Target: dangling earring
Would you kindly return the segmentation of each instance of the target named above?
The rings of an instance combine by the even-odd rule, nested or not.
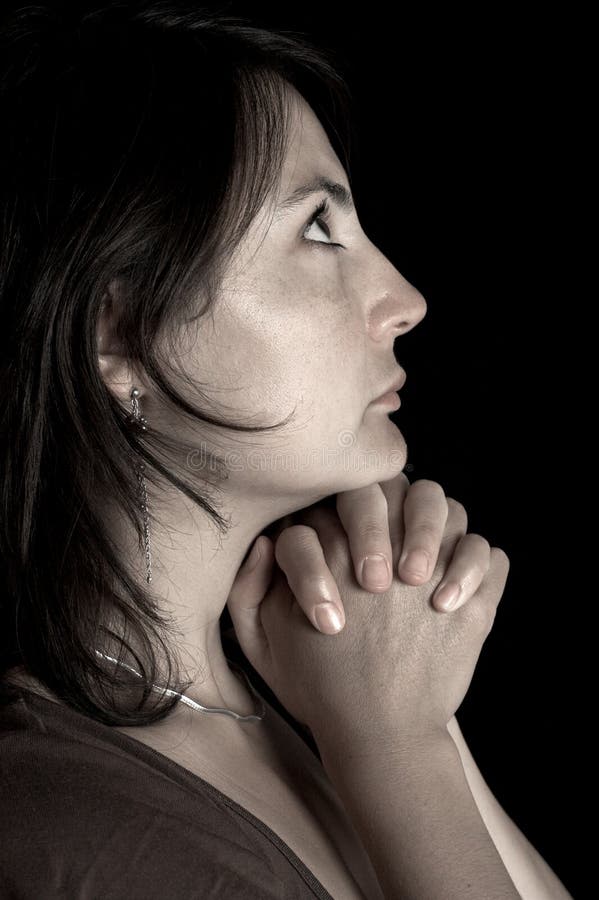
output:
[[[146,580],[148,584],[152,582],[151,558],[150,535],[148,513],[148,500],[145,480],[144,476],[145,464],[142,462],[134,465],[137,476],[139,485],[140,505],[143,513],[144,525],[144,537],[146,564],[147,575]],[[138,398],[141,394],[135,386],[131,391],[130,396],[132,404],[132,412],[128,419],[130,423],[136,426],[142,431],[146,431],[146,418],[140,415]]]

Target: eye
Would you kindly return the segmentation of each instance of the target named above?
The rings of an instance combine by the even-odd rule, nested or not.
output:
[[[335,243],[330,241],[330,232],[329,223],[331,210],[327,200],[325,198],[312,213],[303,231],[303,240],[312,245],[319,244],[323,245],[324,247],[341,248],[343,244]],[[329,240],[327,241],[316,240],[306,237],[306,234],[313,225],[317,225]]]

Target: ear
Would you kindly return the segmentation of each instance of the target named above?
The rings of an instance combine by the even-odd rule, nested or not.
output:
[[[133,364],[132,360],[124,355],[123,349],[117,338],[117,327],[123,298],[122,285],[120,279],[112,279],[103,297],[98,317],[96,333],[97,337],[98,367],[103,381],[117,399],[128,408],[130,404],[130,395],[133,387],[137,387],[142,395],[148,388],[148,383],[141,369]]]

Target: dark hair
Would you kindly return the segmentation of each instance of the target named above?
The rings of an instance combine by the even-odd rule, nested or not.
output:
[[[197,420],[239,431],[265,431],[285,425],[249,426],[216,419],[173,391],[156,352],[157,336],[173,338],[183,324],[207,313],[216,296],[229,259],[279,178],[288,138],[289,114],[288,85],[292,84],[313,108],[349,175],[351,98],[333,51],[316,49],[300,32],[262,30],[242,19],[178,2],[20,5],[4,21],[1,32],[1,119],[0,349],[2,504],[0,538],[0,680],[4,699],[13,695],[7,670],[21,665],[71,707],[109,725],[148,724],[168,716],[178,699],[151,691],[153,681],[184,692],[168,633],[171,626],[148,592],[127,571],[98,512],[100,497],[110,497],[135,528],[142,549],[143,523],[132,459],[144,459],[146,478],[157,486],[160,475],[200,506],[224,534],[228,525],[206,492],[200,493],[168,463],[191,448],[150,427],[141,435],[128,426],[126,413],[98,372],[96,332],[98,314],[109,283],[116,277],[124,286],[124,304],[117,331],[128,357],[144,367],[163,399]],[[94,652],[100,646],[138,670],[144,678],[133,678],[124,666],[105,668]],[[209,469],[227,478],[221,458],[209,456]],[[162,671],[155,647],[160,646],[167,666]]]

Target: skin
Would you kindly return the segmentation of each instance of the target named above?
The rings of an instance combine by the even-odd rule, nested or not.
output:
[[[269,435],[228,437],[221,429],[217,442],[209,430],[170,419],[147,378],[126,359],[115,337],[120,295],[118,283],[112,283],[98,326],[98,363],[105,383],[129,412],[131,387],[139,387],[141,412],[151,424],[174,431],[201,446],[202,441],[235,454],[219,509],[233,524],[227,536],[221,539],[200,509],[176,493],[155,498],[148,483],[149,501],[166,526],[152,529],[153,593],[178,627],[177,647],[192,684],[187,695],[206,705],[225,706],[246,715],[255,710],[252,696],[226,663],[218,622],[249,546],[268,525],[333,494],[357,491],[396,478],[408,458],[405,440],[384,406],[372,405],[401,372],[393,354],[394,339],[415,327],[426,314],[426,301],[375,246],[361,228],[357,213],[331,209],[330,234],[317,223],[304,230],[311,213],[325,195],[321,191],[284,215],[274,212],[275,203],[318,174],[348,186],[346,174],[317,117],[297,92],[290,88],[294,123],[276,197],[271,197],[233,260],[222,293],[210,315],[200,319],[182,336],[179,363],[182,375],[177,389],[185,390],[184,375],[199,381],[219,412],[237,421],[268,424],[283,420],[295,406],[295,417],[285,428]],[[137,577],[143,578],[146,566],[135,539],[119,515],[106,507],[117,545],[122,547]],[[312,600],[341,601],[330,582],[317,577],[309,591]],[[336,250],[325,245],[333,240],[344,245]]]
[[[424,478],[411,485],[403,472],[393,479],[361,489],[339,493],[336,497],[336,510],[347,535],[356,579],[362,586],[373,593],[383,592],[389,588],[392,570],[407,584],[418,585],[428,582],[436,565],[450,505],[457,509],[464,523],[464,531],[445,574],[432,596],[433,604],[440,613],[458,610],[476,592],[489,568],[489,544],[482,536],[465,531],[466,518],[464,509],[453,498],[447,497],[439,483]],[[315,605],[310,586],[318,579],[325,583],[329,592],[334,594],[336,587],[333,575],[328,567],[315,529],[302,522],[302,514],[288,516],[268,531],[275,540],[274,551],[277,562],[284,572],[299,604],[311,619]],[[373,557],[385,558],[388,575],[380,580],[369,580],[363,566],[365,560]],[[263,534],[256,542],[258,552],[268,557],[270,537]],[[248,579],[244,576],[251,571],[252,559],[248,559],[240,576],[243,580],[243,589],[247,598]],[[341,622],[340,626],[326,633],[336,633],[342,628],[345,620],[342,599],[335,603]],[[424,559],[424,568],[417,571],[410,565],[413,558]],[[456,601],[449,606],[446,600],[457,589]]]
[[[425,550],[434,569],[441,545],[439,535],[443,535],[450,515],[458,523],[456,544],[445,573],[433,595],[433,604],[442,614],[442,608],[435,599],[441,586],[455,580],[462,588],[455,611],[475,595],[491,568],[491,548],[483,537],[467,532],[467,514],[462,504],[444,494],[438,483],[423,479],[411,485],[402,472],[392,481],[336,496],[340,523],[344,525],[356,576],[363,555],[376,549],[388,553],[398,565],[398,576],[407,583],[416,584],[430,580],[431,572],[419,580],[402,575],[402,561],[411,547]],[[260,607],[270,587],[274,570],[279,569],[285,574],[293,597],[305,610],[309,607],[307,586],[317,577],[332,579],[319,536],[319,512],[322,508],[328,517],[331,511],[316,503],[312,508],[287,517],[269,531],[275,542],[263,534],[256,542],[259,555],[255,559],[249,558],[239,572],[229,600],[229,606],[237,637],[246,655],[261,669],[260,658],[267,659],[270,651],[260,620]],[[522,900],[572,900],[571,896],[552,869],[504,810],[488,786],[472,755],[454,715],[446,726],[458,751],[469,787],[488,832]]]
[[[233,260],[216,306],[181,335],[176,389],[189,392],[186,376],[201,382],[216,411],[236,421],[269,424],[281,421],[296,406],[292,423],[274,434],[253,436],[217,434],[174,418],[161,404],[146,373],[128,360],[116,337],[121,291],[117,279],[109,285],[97,332],[99,370],[106,384],[129,413],[131,388],[138,387],[141,412],[151,425],[190,439],[199,448],[206,444],[234,454],[219,510],[233,525],[222,539],[204,514],[187,499],[167,488],[156,498],[148,482],[149,506],[159,515],[163,528],[152,523],[152,593],[174,623],[184,676],[193,682],[186,694],[204,705],[226,707],[244,715],[254,712],[254,699],[229,666],[221,646],[219,619],[227,602],[233,615],[233,588],[252,543],[267,527],[280,532],[288,516],[335,494],[337,510],[348,535],[358,581],[370,591],[384,590],[390,581],[370,581],[362,567],[365,557],[385,556],[407,583],[418,584],[429,575],[415,576],[404,559],[409,550],[425,550],[432,573],[447,515],[447,501],[440,485],[422,480],[411,487],[402,472],[408,455],[405,440],[384,406],[371,404],[402,372],[394,358],[394,340],[416,326],[426,314],[426,301],[364,234],[356,210],[343,211],[332,205],[328,225],[319,220],[306,229],[310,215],[326,194],[321,191],[281,214],[276,206],[296,188],[320,174],[349,187],[346,174],[317,117],[299,93],[288,86],[293,124],[277,190],[267,201]],[[315,608],[331,600],[344,623],[343,605],[313,528],[289,528],[277,555],[312,626],[333,633],[334,627],[318,622]],[[114,539],[137,578],[145,578],[145,559],[121,514],[105,500],[103,509]],[[454,557],[445,581],[460,581],[471,595],[489,559],[484,543]],[[404,510],[388,522],[388,498]],[[216,727],[221,717],[208,716],[203,728]]]
[[[402,470],[408,454],[403,436],[382,407],[370,405],[400,372],[393,356],[394,340],[416,326],[427,312],[424,298],[388,261],[362,231],[356,211],[344,213],[333,208],[329,229],[313,224],[306,235],[319,245],[332,240],[343,245],[338,251],[301,242],[303,227],[324,193],[318,193],[286,216],[273,215],[275,203],[318,173],[347,186],[345,173],[317,117],[293,88],[294,124],[278,193],[254,225],[232,264],[223,294],[213,313],[182,340],[181,369],[201,381],[215,404],[226,401],[222,414],[236,420],[248,414],[267,424],[282,420],[297,403],[297,415],[289,427],[273,436],[219,438],[218,449],[227,448],[236,453],[219,509],[234,525],[222,541],[197,508],[179,494],[148,500],[166,525],[152,530],[153,592],[178,628],[181,657],[193,682],[187,695],[205,705],[226,707],[246,716],[256,711],[253,697],[226,663],[218,622],[226,603],[243,647],[260,641],[259,609],[275,564],[279,564],[308,619],[317,628],[315,609],[323,601],[332,601],[344,623],[343,605],[315,529],[301,523],[301,511],[332,495],[347,536],[357,581],[372,593],[388,589],[392,568],[406,584],[426,583],[433,573],[451,504],[463,515],[462,536],[431,602],[443,614],[439,594],[444,585],[460,585],[458,608],[474,595],[489,568],[489,544],[481,536],[466,533],[466,512],[434,482],[424,479],[410,485]],[[490,833],[523,899],[571,896],[498,804],[477,769],[454,717],[447,727],[458,746],[469,784]],[[185,431],[161,406],[146,375],[127,360],[115,337],[120,302],[119,283],[111,283],[98,325],[98,364],[106,384],[129,412],[131,387],[139,388],[141,412],[153,424],[202,441],[210,435]],[[145,561],[120,515],[106,503],[104,509],[116,539],[137,578],[145,578]],[[227,716],[203,716],[196,737],[210,733],[220,748],[219,732],[260,740],[261,729],[232,731]],[[181,705],[158,727],[195,739],[190,725],[201,721]],[[364,559],[385,557],[391,567],[382,581],[371,581],[363,569]],[[428,566],[419,574],[409,566],[413,551],[423,553]],[[275,465],[285,452],[293,465]],[[257,551],[244,560],[253,545]]]

